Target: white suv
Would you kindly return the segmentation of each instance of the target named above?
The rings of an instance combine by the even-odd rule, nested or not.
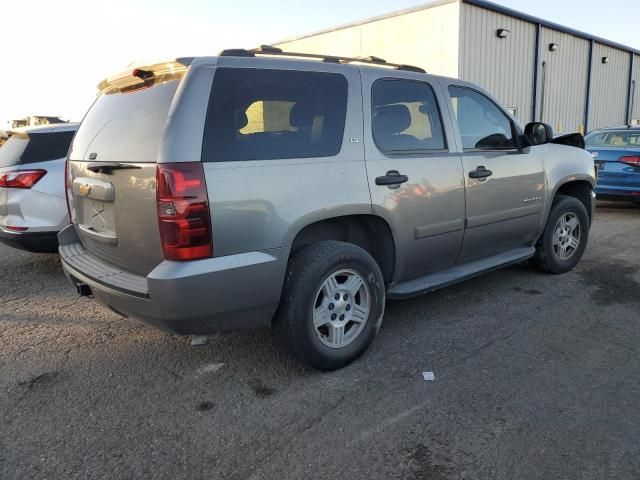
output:
[[[65,196],[64,175],[66,155],[79,124],[56,124],[36,127],[28,127],[14,130],[7,142],[0,147],[0,241],[13,247],[34,252],[57,252],[57,233],[69,223]]]

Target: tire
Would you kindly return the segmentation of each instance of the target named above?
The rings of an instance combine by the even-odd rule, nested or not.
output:
[[[550,212],[544,232],[536,245],[536,252],[533,258],[534,265],[546,272],[556,274],[566,273],[575,267],[583,255],[587,245],[589,235],[590,223],[587,211],[582,202],[571,196],[558,195],[555,200]],[[579,243],[575,246],[576,228],[579,228]],[[566,223],[561,224],[563,217]]]
[[[373,341],[381,325],[385,303],[385,285],[379,266],[369,253],[355,245],[337,241],[322,241],[304,248],[290,259],[280,304],[274,320],[274,328],[276,335],[286,348],[306,364],[324,370],[333,370],[345,366],[360,356]],[[338,293],[341,299],[334,299]]]

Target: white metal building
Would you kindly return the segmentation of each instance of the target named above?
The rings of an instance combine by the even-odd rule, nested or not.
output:
[[[579,131],[583,133],[596,128],[634,123],[640,118],[640,106],[636,100],[637,85],[640,80],[640,51],[528,15],[482,0],[441,0],[424,5],[278,42],[277,46],[287,51],[354,57],[378,56],[392,62],[420,66],[430,73],[459,78],[480,84],[490,91],[524,123],[534,120],[551,124],[557,134]]]

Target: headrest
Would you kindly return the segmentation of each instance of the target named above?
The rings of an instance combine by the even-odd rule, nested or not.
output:
[[[384,135],[397,134],[406,130],[411,124],[411,115],[409,109],[404,105],[397,104],[382,106],[376,108],[376,114],[373,121],[373,129],[376,135]]]
[[[292,127],[297,127],[312,126],[314,117],[314,112],[310,105],[302,102],[297,102],[291,110],[290,115],[290,120],[289,122]]]
[[[241,111],[236,111],[235,114],[235,127],[238,131],[242,129],[247,126],[248,122],[248,118],[245,112]]]

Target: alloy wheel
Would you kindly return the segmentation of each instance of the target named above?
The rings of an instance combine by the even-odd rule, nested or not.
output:
[[[371,307],[371,299],[369,289],[365,281],[359,273],[350,269],[343,269],[330,274],[325,280],[316,295],[313,307],[313,327],[317,338],[324,345],[331,348],[342,348],[352,343],[361,334],[368,319]]]
[[[581,229],[580,222],[576,214],[569,212],[564,214],[559,218],[554,230],[553,239],[552,243],[554,252],[558,259],[565,261],[569,260],[578,250],[581,239]]]

